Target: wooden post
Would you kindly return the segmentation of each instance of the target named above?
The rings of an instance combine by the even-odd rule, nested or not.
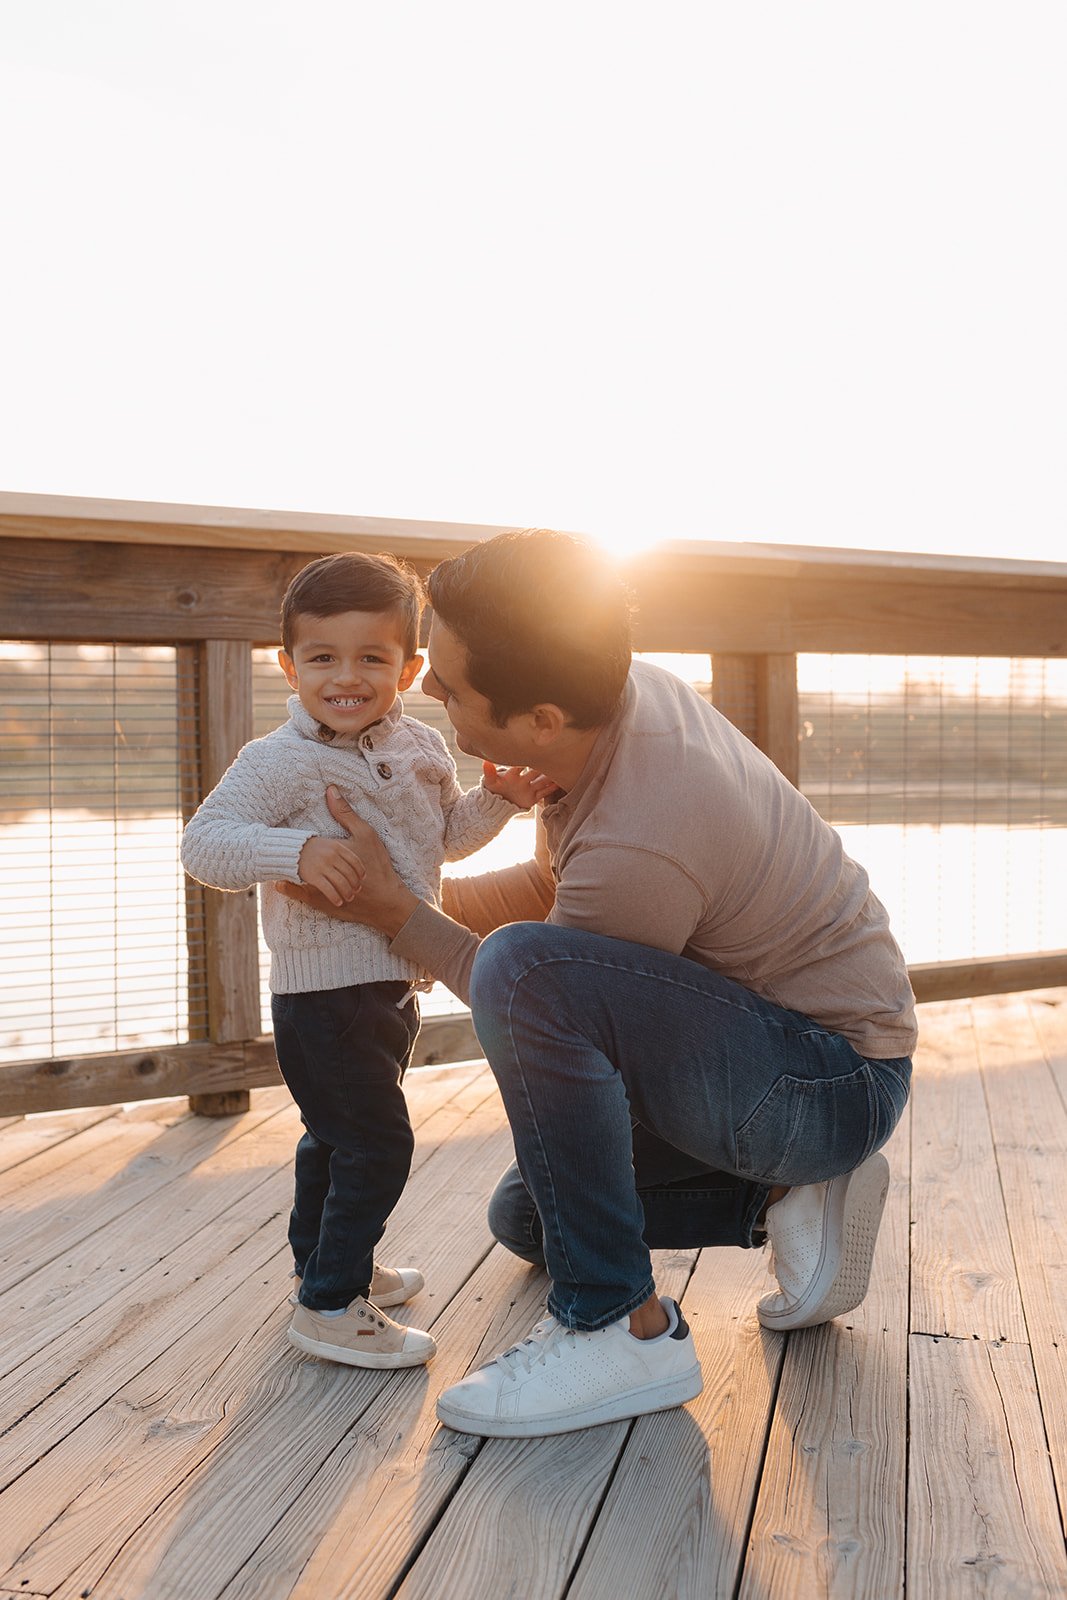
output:
[[[226,1044],[255,1038],[261,1033],[256,890],[234,893],[204,890],[203,943],[207,988],[207,1033],[213,1043]],[[209,792],[253,732],[251,647],[244,641],[206,640],[196,646],[200,742],[200,780],[202,795]],[[202,1115],[227,1115],[249,1109],[249,1090],[237,1089],[190,1095],[190,1110]]]
[[[718,709],[774,762],[791,783],[799,785],[798,703],[796,658],[794,654],[751,654],[717,653],[713,655],[712,702]]]
[[[799,786],[800,771],[799,722],[799,708],[796,655],[774,653],[757,657],[756,691],[757,699],[756,718],[757,722],[756,743],[794,786]]]

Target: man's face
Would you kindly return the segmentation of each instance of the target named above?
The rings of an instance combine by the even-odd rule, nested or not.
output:
[[[438,618],[433,617],[427,646],[428,666],[422,685],[424,692],[442,702],[456,734],[456,742],[463,753],[504,765],[536,765],[540,753],[532,741],[522,738],[526,720],[520,716],[511,718],[502,728],[493,720],[488,699],[470,687],[466,673],[467,659],[464,645]]]

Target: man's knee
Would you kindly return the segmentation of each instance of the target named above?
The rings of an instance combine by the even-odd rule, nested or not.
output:
[[[544,958],[557,930],[543,923],[514,923],[498,928],[483,938],[475,955],[470,982],[471,1009],[492,1012],[513,993],[515,985]]]

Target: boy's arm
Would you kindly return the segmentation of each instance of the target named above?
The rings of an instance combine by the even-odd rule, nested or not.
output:
[[[423,741],[432,751],[440,770],[440,801],[445,821],[444,856],[445,861],[460,860],[474,853],[498,834],[508,821],[525,808],[502,792],[494,792],[484,782],[465,793],[459,783],[453,758],[440,733],[420,723],[419,730]]]
[[[276,881],[300,882],[299,861],[304,844],[315,835],[313,829],[279,826],[280,820],[294,811],[302,787],[285,763],[285,751],[264,752],[262,739],[244,748],[199,808],[184,830],[181,847],[181,861],[189,876],[212,887],[231,891],[244,890],[256,883]]]

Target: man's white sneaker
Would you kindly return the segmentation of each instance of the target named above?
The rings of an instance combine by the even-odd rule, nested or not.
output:
[[[493,1437],[536,1437],[562,1433],[681,1405],[701,1393],[702,1375],[690,1331],[675,1301],[661,1300],[671,1322],[665,1334],[643,1341],[630,1333],[628,1317],[593,1333],[565,1328],[552,1315],[537,1323],[530,1336],[441,1393],[436,1406],[440,1421],[458,1431]]]
[[[771,1269],[779,1284],[779,1292],[766,1295],[757,1305],[758,1320],[767,1328],[781,1331],[818,1325],[855,1308],[866,1296],[877,1235],[889,1183],[889,1163],[877,1152],[851,1172],[830,1181],[793,1188],[766,1212],[766,1226],[772,1249]]]

